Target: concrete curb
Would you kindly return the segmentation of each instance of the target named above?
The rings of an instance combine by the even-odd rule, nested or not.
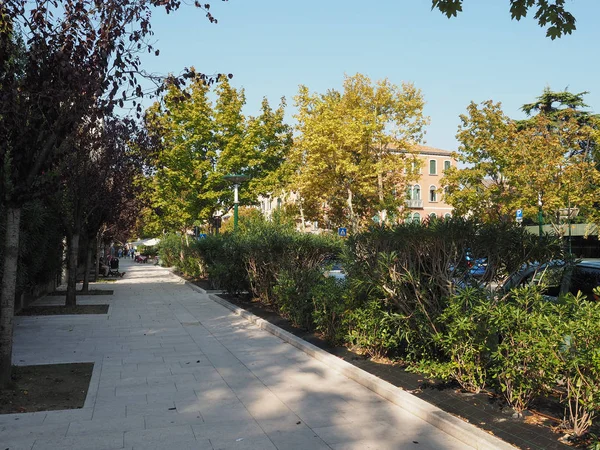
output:
[[[173,274],[184,281],[190,288],[200,293],[205,294],[212,300],[227,308],[236,314],[254,323],[260,328],[265,330],[327,365],[340,373],[366,387],[389,401],[420,418],[442,431],[466,444],[479,450],[513,450],[517,448],[488,433],[389,383],[307,342],[255,315],[230,303],[214,294],[208,294],[201,288]]]

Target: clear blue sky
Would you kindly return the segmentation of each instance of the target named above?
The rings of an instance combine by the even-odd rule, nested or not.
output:
[[[364,2],[349,0],[293,1],[289,0],[229,1],[208,0],[219,23],[211,25],[200,12],[187,6],[173,15],[156,14],[152,20],[160,56],[144,58],[145,69],[162,73],[178,73],[185,67],[193,66],[203,73],[234,73],[232,85],[245,88],[247,99],[245,114],[256,114],[265,95],[274,106],[283,95],[288,101],[287,118],[292,124],[293,98],[302,83],[312,91],[323,92],[330,88],[340,89],[344,74],[364,73],[373,80],[387,78],[396,85],[406,80],[421,89],[427,103],[425,112],[432,119],[425,138],[428,145],[451,150],[457,149],[456,133],[460,116],[470,101],[480,102],[489,99],[502,102],[505,112],[516,119],[522,117],[518,107],[540,95],[546,85],[557,91],[569,86],[571,92],[590,91],[586,99],[592,110],[600,113],[600,98],[598,46],[600,42],[600,0],[567,0],[567,5],[577,19],[577,29],[573,35],[551,41],[532,17],[517,22],[510,19],[508,0],[465,0],[463,14],[449,20],[437,10],[431,11],[431,0],[387,0]]]

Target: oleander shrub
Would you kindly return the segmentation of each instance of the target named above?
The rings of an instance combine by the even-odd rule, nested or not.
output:
[[[491,356],[491,348],[497,344],[497,338],[489,322],[490,312],[494,305],[495,300],[487,289],[468,287],[449,297],[447,306],[439,318],[441,332],[435,334],[434,339],[441,351],[440,359],[423,361],[416,366],[420,371],[428,376],[445,381],[455,380],[465,391],[477,393],[484,388],[488,380],[488,372]]]
[[[374,300],[368,302],[363,306],[347,311],[344,320],[347,328],[346,341],[355,349],[372,357],[385,357],[397,351],[408,339],[407,318],[387,308],[380,302]]]
[[[298,272],[294,272],[284,267],[277,275],[277,281],[273,289],[273,291],[278,309],[281,315],[289,319],[293,325],[309,330],[314,330],[313,313],[314,309],[311,292],[311,287],[317,284],[322,276],[321,272],[317,269]]]
[[[334,345],[343,343],[348,333],[347,325],[344,319],[346,314],[351,308],[352,301],[351,294],[347,280],[333,277],[321,277],[311,290],[312,304],[312,320],[315,328],[323,337],[328,342]]]
[[[210,235],[205,238],[199,240],[195,245],[205,273],[213,289],[221,289],[226,291],[231,294],[239,294],[249,290],[249,282],[244,260],[245,250],[245,242],[242,235],[235,233],[228,233],[219,235]]]
[[[497,281],[520,268],[527,261],[545,261],[553,257],[560,248],[551,236],[539,238],[512,224],[480,224],[468,219],[454,218],[447,220],[432,220],[421,223],[406,223],[389,228],[377,227],[349,238],[345,263],[356,300],[363,305],[373,301],[381,303],[381,308],[405,317],[401,334],[406,337],[402,344],[406,357],[418,361],[422,359],[437,359],[441,350],[435,337],[444,331],[438,319],[447,306],[447,299],[466,286],[478,286]],[[486,272],[479,278],[474,278],[467,263],[467,255],[472,259],[482,259],[488,262]]]
[[[563,328],[560,324],[562,314],[560,308],[541,294],[539,286],[524,286],[513,290],[511,297],[495,302],[489,313],[490,328],[498,337],[498,345],[490,352],[491,363],[489,371],[491,382],[515,411],[520,412],[527,408],[535,397],[547,394],[555,385],[561,371],[561,363],[558,353],[563,341]]]
[[[181,237],[174,233],[170,233],[163,236],[158,246],[158,254],[162,265],[168,267],[177,267],[178,262],[182,259],[180,258],[182,247]]]
[[[560,377],[564,391],[563,402],[565,409],[565,421],[576,436],[582,436],[587,432],[600,412],[600,303],[588,301],[585,295],[580,293],[576,296],[568,293],[561,300],[566,317],[561,323],[557,323],[556,327],[564,333],[562,343],[557,354],[562,370]],[[595,289],[600,295],[600,288]]]

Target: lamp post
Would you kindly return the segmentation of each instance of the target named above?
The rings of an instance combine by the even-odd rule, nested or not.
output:
[[[234,189],[234,232],[238,227],[238,210],[239,200],[238,191],[240,184],[249,178],[245,175],[241,174],[230,174],[225,176],[224,175],[224,179],[233,185]]]
[[[542,196],[541,192],[538,192],[538,215],[539,235],[540,242],[541,240],[543,232],[543,212],[542,207],[543,205],[542,200]]]

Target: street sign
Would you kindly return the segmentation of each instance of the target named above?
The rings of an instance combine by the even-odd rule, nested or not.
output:
[[[520,223],[523,221],[523,213],[521,209],[518,209],[516,212],[516,220],[519,224]]]
[[[201,233],[198,235],[198,239],[202,239],[207,237],[207,234],[203,233]]]
[[[338,235],[341,237],[347,237],[347,228],[343,227],[339,227],[341,228],[338,228]]]

